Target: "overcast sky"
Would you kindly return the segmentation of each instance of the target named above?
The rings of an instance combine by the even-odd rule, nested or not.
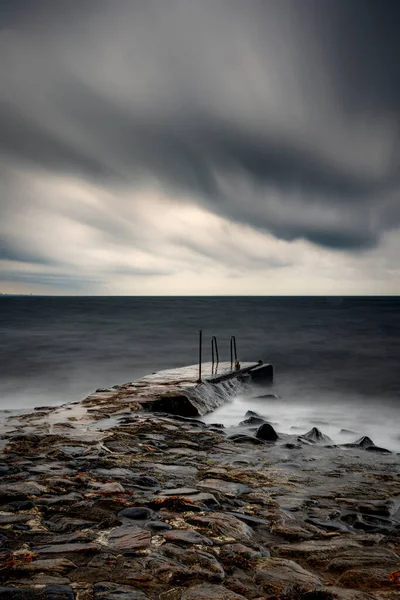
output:
[[[0,291],[10,293],[143,295],[185,294],[400,294],[400,1],[392,0],[0,0]]]

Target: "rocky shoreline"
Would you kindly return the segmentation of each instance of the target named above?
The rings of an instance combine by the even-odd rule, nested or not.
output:
[[[133,383],[98,392],[81,402],[60,407],[42,407],[24,415],[11,416],[0,442],[0,600],[131,600],[142,599],[179,600],[330,600],[389,600],[400,597],[400,489],[399,456],[377,447],[367,438],[358,439],[349,432],[349,444],[336,446],[319,429],[287,435],[277,432],[262,415],[246,414],[238,427],[228,429],[181,416],[145,411]]]

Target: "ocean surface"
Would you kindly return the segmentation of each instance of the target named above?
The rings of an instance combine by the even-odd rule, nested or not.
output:
[[[262,389],[241,393],[206,419],[210,422],[221,422],[228,426],[237,424],[249,409],[255,410],[276,423],[277,430],[293,433],[297,429],[305,431],[315,425],[337,441],[352,441],[356,435],[340,433],[342,427],[361,435],[367,434],[378,444],[400,451],[400,298],[392,297],[197,297],[33,297],[0,296],[0,410],[6,410],[78,401],[95,389],[129,381],[158,370],[196,363],[198,354],[198,329],[204,329],[204,360],[211,360],[211,335],[218,337],[220,360],[229,360],[229,338],[236,334],[239,360],[243,361],[262,360],[271,362],[275,369],[275,382],[268,392],[278,395],[278,399],[256,398],[266,392]]]

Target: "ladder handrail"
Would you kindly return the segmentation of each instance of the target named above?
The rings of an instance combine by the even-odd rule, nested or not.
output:
[[[236,365],[237,360],[237,354],[236,339],[234,335],[232,335],[230,339],[230,349],[231,367],[231,371],[233,368],[234,362],[234,360]]]
[[[212,362],[212,374],[214,374],[214,366],[215,362],[216,364],[215,375],[216,373],[218,368],[219,360],[219,356],[217,340],[216,336],[212,336],[211,342]],[[215,360],[216,357],[216,362]]]

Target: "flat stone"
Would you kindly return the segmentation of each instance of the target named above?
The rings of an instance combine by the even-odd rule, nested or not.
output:
[[[93,592],[94,600],[139,600],[149,598],[146,594],[140,590],[131,586],[110,582],[100,582],[93,585]]]
[[[111,531],[108,536],[108,545],[113,549],[123,551],[132,551],[145,550],[150,546],[151,536],[150,531],[144,529],[133,525],[128,526],[122,526]]]
[[[74,600],[74,593],[71,587],[60,585],[48,585],[50,586],[35,588],[24,588],[4,587],[0,587],[0,596],[1,600]]]
[[[221,585],[204,584],[202,584],[193,586],[185,591],[181,596],[181,600],[247,600],[244,596],[235,593]]]
[[[128,479],[130,480],[135,477],[134,472],[126,468],[122,468],[116,467],[111,469],[102,468],[96,469],[93,471],[97,476],[110,478],[111,479]]]
[[[39,496],[43,494],[49,492],[47,488],[39,484],[34,481],[22,481],[24,482],[9,483],[5,483],[0,486],[0,500],[25,499],[29,498],[31,496]]]
[[[374,565],[370,565],[367,567],[358,567],[349,569],[339,577],[338,582],[341,586],[349,588],[359,588],[372,590],[389,588],[392,587],[390,580],[390,572],[398,569],[378,567]]]
[[[253,436],[248,435],[244,434],[234,434],[230,436],[228,436],[228,439],[236,444],[242,444],[248,443],[254,445],[263,445],[264,443],[263,441]]]
[[[103,494],[107,494],[120,493],[125,491],[125,489],[121,484],[117,482],[105,483],[95,482],[91,482],[90,487],[94,489],[98,492]]]
[[[157,578],[170,584],[178,584],[183,582],[192,580],[216,583],[222,583],[225,578],[225,573],[223,568],[216,558],[211,554],[198,547],[181,547],[177,545],[169,543],[165,543],[162,547],[161,551],[163,556],[158,557],[162,560],[155,565],[155,574]],[[152,561],[152,565],[154,568],[154,561]]]
[[[253,530],[247,525],[232,515],[215,512],[210,512],[203,515],[196,515],[189,518],[186,520],[191,524],[209,530],[215,535],[220,536],[220,535],[228,537],[238,541],[244,540],[248,540],[253,537]]]
[[[310,588],[316,587],[322,583],[320,579],[312,573],[303,568],[294,561],[277,558],[259,558],[252,561],[255,573],[255,580],[263,585],[265,591],[271,590],[272,591],[276,588],[289,585],[298,585]]]
[[[29,510],[35,507],[35,503],[29,500],[24,500],[20,501],[12,501],[8,503],[7,507],[14,511],[24,511]]]
[[[338,521],[330,520],[325,521],[323,520],[311,518],[307,518],[304,522],[309,523],[317,527],[324,529],[328,531],[349,531],[347,527],[342,523]]]
[[[239,495],[248,493],[253,490],[244,484],[217,479],[209,478],[211,479],[205,479],[197,484],[197,488],[203,488],[219,492],[228,496],[235,497]]]
[[[181,487],[179,488],[165,489],[160,491],[159,495],[161,496],[165,496],[178,495],[187,496],[198,493],[198,490],[195,488],[185,487]]]
[[[197,468],[195,467],[180,465],[174,465],[158,463],[155,463],[151,466],[157,471],[164,473],[171,474],[184,477],[195,477],[197,474]]]
[[[162,486],[157,478],[146,475],[138,475],[140,476],[131,477],[129,483],[134,486],[146,488],[153,488],[158,489]]]
[[[196,531],[192,530],[181,530],[176,529],[163,533],[163,537],[169,542],[171,542],[186,545],[192,545],[194,544],[211,546],[213,543],[210,539]]]
[[[359,567],[385,567],[389,567],[393,566],[393,570],[399,563],[400,558],[399,555],[389,549],[377,547],[373,547],[369,548],[353,549],[339,554],[328,563],[328,570],[332,571],[343,572],[352,568]]]
[[[148,529],[148,530],[156,532],[167,531],[172,529],[172,526],[164,522],[160,521],[149,521],[144,524],[144,528]]]
[[[71,553],[77,553],[81,552],[86,554],[88,553],[97,552],[101,550],[101,546],[99,544],[91,543],[73,543],[71,544],[56,544],[37,547],[33,549],[34,552],[40,554],[55,554],[60,553],[64,554]]]
[[[287,558],[297,558],[302,561],[306,561],[310,565],[322,566],[327,565],[335,556],[352,548],[362,548],[361,544],[351,536],[335,537],[328,540],[314,540],[276,546],[274,549],[274,553]]]
[[[55,558],[53,559],[41,559],[33,561],[29,563],[24,563],[19,566],[17,562],[13,567],[13,570],[16,571],[21,570],[31,572],[62,572],[69,571],[77,566],[71,561],[65,558]]]
[[[0,527],[6,525],[18,523],[24,523],[32,519],[35,515],[33,514],[18,514],[12,513],[14,514],[0,514]]]

